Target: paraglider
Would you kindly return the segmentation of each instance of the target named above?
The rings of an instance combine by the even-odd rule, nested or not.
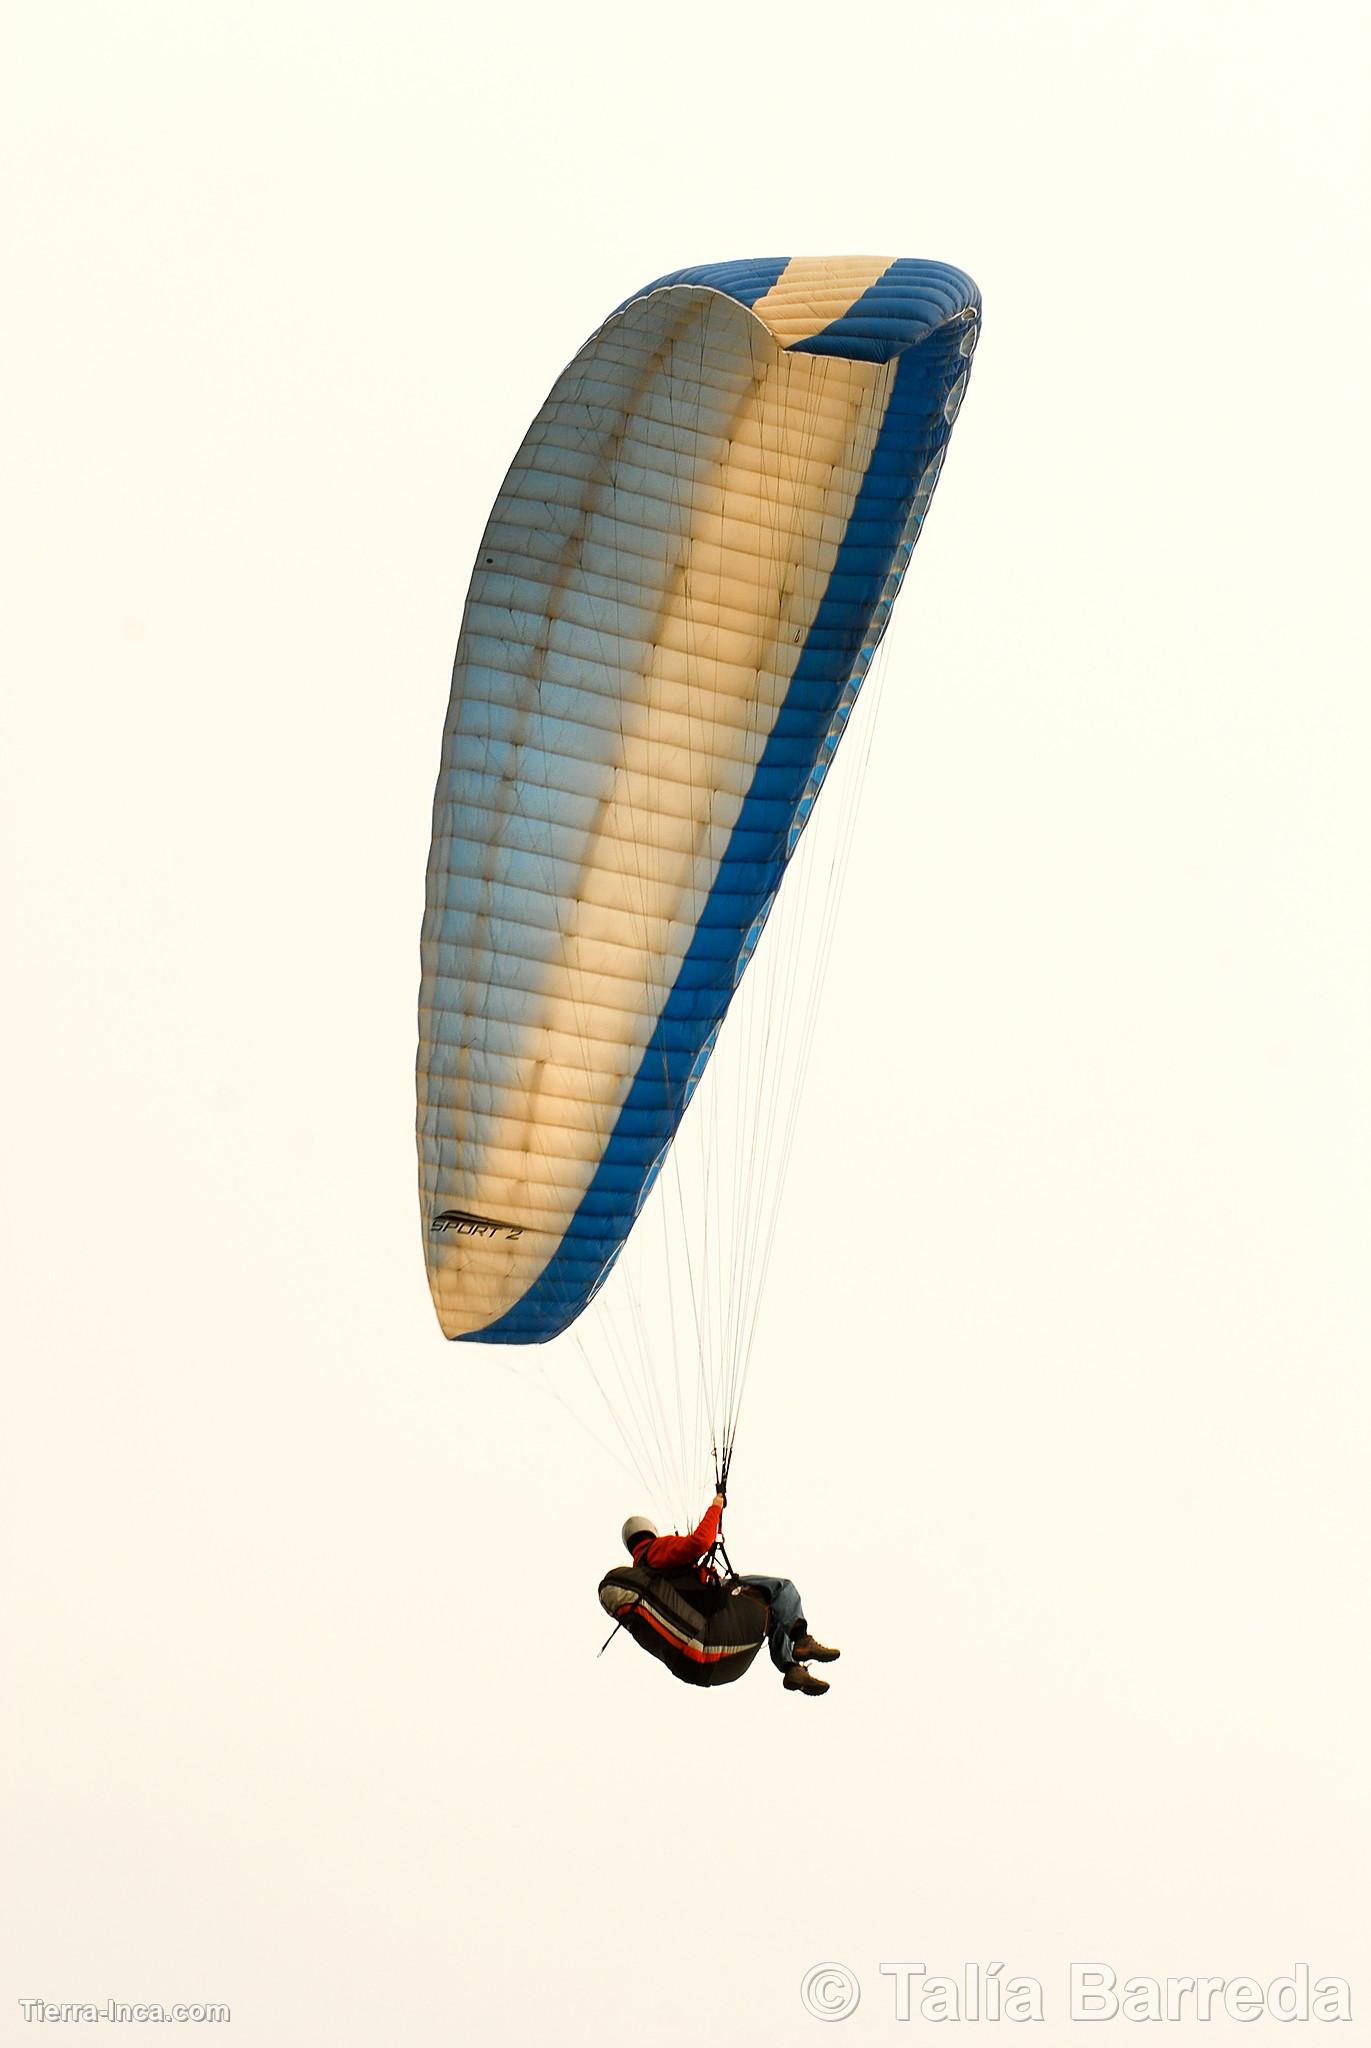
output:
[[[692,1684],[721,1684],[736,1678],[750,1665],[764,1638],[787,1690],[821,1697],[829,1684],[808,1669],[811,1662],[834,1663],[841,1653],[812,1636],[797,1587],[788,1578],[735,1574],[715,1561],[722,1550],[721,1521],[726,1498],[720,1491],[694,1531],[684,1536],[661,1536],[648,1518],[634,1515],[624,1525],[621,1538],[632,1559],[632,1568],[615,1567],[600,1583],[601,1605],[676,1676]]]
[[[603,1287],[665,1167],[806,828],[880,641],[937,481],[979,333],[980,295],[964,273],[940,263],[882,257],[738,261],[673,272],[621,304],[558,377],[506,475],[479,548],[458,643],[435,800],[422,941],[417,1120],[425,1258],[435,1307],[445,1336],[475,1344],[540,1345],[572,1326]],[[689,1287],[698,1327],[701,1425],[717,1485],[726,1482],[756,1308],[740,1298],[766,1268],[745,1230],[714,1230],[734,1264],[709,1305],[707,1272]],[[771,1170],[784,1122],[764,1081],[751,1098],[755,1132],[735,1148],[739,1214],[748,1212],[749,1176]],[[671,1432],[670,1404],[649,1384],[636,1425]],[[681,1490],[699,1482],[679,1442]]]

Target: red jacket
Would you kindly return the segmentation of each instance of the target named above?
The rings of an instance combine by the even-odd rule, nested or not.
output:
[[[663,1571],[695,1565],[701,1561],[711,1548],[717,1536],[722,1510],[712,1502],[697,1528],[686,1536],[671,1535],[659,1536],[636,1548],[633,1554],[635,1565],[654,1571]],[[708,1582],[708,1573],[702,1568],[699,1574],[702,1582]]]

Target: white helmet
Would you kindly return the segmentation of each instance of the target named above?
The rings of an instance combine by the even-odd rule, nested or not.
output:
[[[623,1525],[621,1534],[624,1545],[631,1555],[637,1542],[645,1535],[655,1537],[658,1532],[655,1524],[645,1516],[637,1515],[629,1518]]]

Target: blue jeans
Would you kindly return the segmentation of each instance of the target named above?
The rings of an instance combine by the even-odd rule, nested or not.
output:
[[[756,1588],[769,1605],[768,1638],[771,1659],[778,1669],[785,1670],[794,1661],[793,1644],[807,1633],[801,1598],[795,1585],[787,1579],[749,1573],[741,1575],[745,1583]]]

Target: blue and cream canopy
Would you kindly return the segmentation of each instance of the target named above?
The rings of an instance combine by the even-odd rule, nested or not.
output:
[[[456,658],[436,796],[422,944],[418,1105],[421,1204],[429,1280],[444,1333],[489,1342],[539,1342],[566,1327],[589,1301],[617,1257],[702,1072],[880,639],[938,476],[978,332],[979,294],[964,273],[938,262],[853,258],[738,261],[674,272],[622,304],[565,369],[534,421],[496,500],[472,577]]]

